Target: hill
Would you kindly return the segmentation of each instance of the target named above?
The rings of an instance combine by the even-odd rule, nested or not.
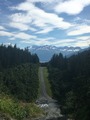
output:
[[[64,57],[61,53],[59,54],[54,54],[52,58],[51,59],[48,64],[49,78],[52,88],[53,97],[57,99],[61,107],[60,107],[63,114],[65,114],[70,118],[76,120],[89,120],[90,118],[90,98],[90,48],[82,52],[72,56],[68,58]]]
[[[32,53],[36,53],[38,56],[40,60],[40,62],[47,62],[51,59],[52,55],[56,53],[57,54],[61,53],[65,56],[69,56],[68,57],[72,55],[77,53],[82,50],[80,47],[69,47],[67,46],[63,47],[59,47],[48,45],[44,45],[46,46],[29,46],[28,48],[31,52]]]

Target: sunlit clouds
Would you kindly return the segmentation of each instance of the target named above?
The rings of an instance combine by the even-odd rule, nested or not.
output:
[[[4,0],[2,0],[0,10],[1,19],[0,26],[0,39],[1,43],[5,43],[6,40],[8,44],[9,43],[11,42],[13,45],[16,41],[16,44],[20,47],[24,46],[24,47],[32,45],[47,45],[66,46],[74,46],[87,47],[90,36],[90,18],[89,14],[90,6],[90,0],[26,0],[21,2],[21,0],[20,0],[16,2],[7,0],[7,2]]]

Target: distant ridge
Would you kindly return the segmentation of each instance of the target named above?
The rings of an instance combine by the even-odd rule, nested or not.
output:
[[[66,46],[62,47],[58,47],[50,45],[38,46],[33,45],[35,46],[30,46],[28,47],[31,53],[36,53],[38,56],[40,60],[40,62],[46,62],[50,60],[52,56],[52,55],[56,53],[57,54],[62,53],[63,55],[68,57],[79,52],[80,51],[81,51],[83,50],[79,47],[70,47]]]

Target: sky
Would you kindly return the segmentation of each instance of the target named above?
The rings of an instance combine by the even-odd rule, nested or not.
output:
[[[90,44],[90,0],[0,0],[0,44],[4,44],[7,45],[11,44],[12,45],[16,44],[18,47],[23,48],[28,47],[26,46],[38,45],[42,46],[43,45],[64,46],[71,46],[76,47],[78,46],[82,48],[88,47]]]

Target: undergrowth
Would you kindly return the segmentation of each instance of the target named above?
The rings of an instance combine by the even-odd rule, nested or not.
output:
[[[12,98],[8,96],[3,95],[5,96],[0,95],[0,114],[1,114],[8,118],[8,119],[13,118],[17,120],[23,120],[25,118],[33,118],[38,117],[43,114],[44,114],[42,110],[33,103],[25,103],[17,101],[16,101]]]

